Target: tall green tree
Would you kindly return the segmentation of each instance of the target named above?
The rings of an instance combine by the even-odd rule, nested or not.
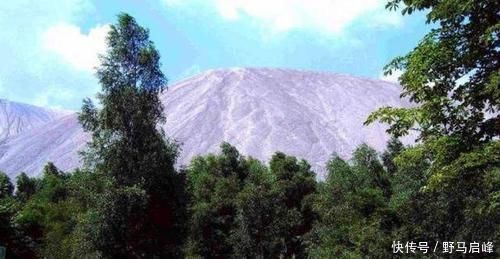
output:
[[[357,189],[358,183],[357,175],[353,171],[351,166],[337,155],[333,155],[326,165],[327,173],[325,182],[319,183],[318,194],[315,199],[314,208],[318,214],[319,218],[308,237],[308,255],[314,258],[325,258],[334,256],[339,258],[346,257],[362,257],[357,250],[356,252],[355,244],[348,235],[354,219],[352,216],[353,208],[352,203],[348,202],[350,195]]]
[[[10,197],[0,199],[0,244],[6,248],[8,258],[36,258],[37,255],[36,246],[30,238],[29,234],[23,231],[16,222],[16,218],[22,206],[20,202]]]
[[[500,134],[500,117],[499,113],[500,95],[500,62],[499,40],[500,24],[500,8],[495,0],[473,1],[462,1],[446,0],[442,1],[392,0],[386,5],[390,9],[396,9],[402,5],[402,14],[411,14],[416,11],[427,11],[427,23],[432,23],[436,25],[411,52],[404,56],[395,58],[386,68],[386,73],[391,73],[395,70],[403,70],[400,81],[404,91],[403,96],[420,105],[412,108],[382,108],[369,117],[368,122],[379,120],[390,124],[390,132],[396,135],[403,135],[413,128],[417,128],[422,139],[426,139],[438,136],[449,136],[459,139],[464,145],[463,150],[471,150],[479,143],[490,140]]]
[[[249,160],[249,175],[245,185],[238,195],[237,200],[237,208],[236,226],[232,233],[231,239],[234,250],[234,255],[239,258],[278,258],[283,255],[284,247],[284,231],[289,224],[286,206],[281,202],[279,189],[275,187],[275,179],[266,166],[256,160]]]
[[[16,191],[15,196],[22,201],[25,202],[35,194],[37,190],[39,184],[38,184],[36,179],[34,178],[28,177],[24,172],[17,176],[16,181]]]
[[[361,144],[353,153],[353,158],[352,160],[354,169],[357,175],[363,175],[358,178],[358,186],[368,186],[371,188],[375,188],[379,189],[383,193],[386,198],[390,197],[392,192],[388,175],[379,159],[378,153],[372,148],[365,144]]]
[[[311,171],[309,163],[281,153],[276,153],[271,160],[269,168],[257,160],[241,156],[236,148],[227,143],[222,143],[220,154],[194,158],[187,170],[188,185],[191,198],[190,209],[190,237],[186,249],[188,256],[200,256],[208,258],[264,258],[295,257],[300,258],[305,256],[305,237],[317,217],[312,208],[312,197],[316,191],[315,174]]]
[[[311,166],[304,160],[298,160],[294,156],[289,156],[280,152],[276,152],[272,157],[269,163],[271,173],[275,179],[274,186],[275,191],[278,192],[280,204],[284,207],[280,210],[286,211],[286,216],[280,219],[285,222],[279,223],[282,227],[279,234],[282,239],[282,247],[281,256],[292,257],[302,257],[306,256],[306,252],[305,235],[310,231],[317,216],[313,209],[313,198],[316,192],[316,186],[315,173],[311,170]]]
[[[387,148],[383,153],[381,157],[382,159],[383,164],[386,170],[389,174],[393,174],[397,172],[397,168],[394,162],[394,160],[400,153],[404,151],[404,146],[402,142],[399,139],[392,137],[387,144]]]
[[[0,199],[8,197],[10,197],[13,195],[14,187],[7,174],[4,173],[0,171]]]
[[[30,178],[22,174],[18,178],[21,182],[17,182],[16,199],[18,202],[18,210],[12,220],[17,233],[22,233],[24,246],[20,249],[28,251],[35,255],[42,257],[46,255],[43,252],[48,240],[48,235],[53,229],[53,227],[64,221],[75,211],[61,208],[63,207],[58,206],[66,200],[67,196],[66,181],[69,178],[60,171],[53,164],[49,163],[44,168],[43,173],[41,178],[37,179]],[[61,258],[54,254],[53,258]]]
[[[88,169],[105,176],[106,187],[95,207],[90,213],[89,238],[103,257],[178,257],[184,234],[182,221],[185,217],[183,210],[182,179],[175,172],[174,165],[177,155],[177,144],[167,140],[158,126],[164,121],[163,110],[159,97],[166,84],[167,80],[161,70],[160,56],[149,36],[149,31],[138,25],[134,18],[127,14],[119,14],[117,23],[111,26],[107,39],[108,50],[101,58],[101,63],[96,72],[103,91],[97,95],[102,107],[97,109],[90,100],[85,100],[79,118],[85,130],[93,136],[83,158]]]
[[[389,163],[394,165],[395,172],[391,176],[391,183],[393,191],[393,195],[391,198],[391,203],[397,211],[403,208],[397,207],[405,203],[411,203],[412,196],[419,191],[426,185],[428,176],[427,172],[428,172],[430,165],[430,160],[429,155],[421,144],[406,149],[395,156],[390,156]],[[387,154],[390,151],[386,151]]]
[[[14,189],[9,177],[4,173],[0,171],[0,244],[10,250],[9,252],[13,253],[14,257],[16,257],[20,251],[19,250],[19,242],[18,234],[13,222],[16,214],[19,208],[18,204],[12,197],[13,189]]]
[[[336,257],[343,258],[356,258],[366,257],[383,258],[391,256],[390,249],[392,234],[393,230],[398,227],[399,221],[396,212],[389,207],[390,200],[393,195],[390,176],[384,169],[381,163],[377,152],[365,144],[362,144],[354,151],[352,161],[346,162],[335,154],[330,160],[327,165],[328,174],[325,182],[320,185],[319,192],[315,199],[314,208],[319,216],[319,220],[315,225],[308,237],[309,242],[308,255],[314,258]]]
[[[217,155],[209,155],[193,159],[188,169],[187,175],[191,199],[190,210],[190,235],[186,250],[189,256],[203,256],[209,258],[224,258],[231,257],[235,253],[232,240],[232,232],[236,227],[236,220],[238,208],[238,195],[242,189],[248,172],[248,163],[246,159],[240,155],[236,148],[227,143],[221,144],[221,153]]]
[[[387,3],[387,8],[396,10],[401,6],[403,15],[424,10],[427,14],[427,22],[436,25],[408,55],[395,58],[386,68],[386,73],[392,73],[395,69],[404,71],[400,79],[404,95],[418,105],[411,108],[401,108],[385,107],[371,114],[366,123],[378,120],[389,124],[389,132],[398,137],[416,129],[421,144],[402,153],[409,163],[401,163],[408,174],[413,174],[417,180],[403,187],[408,193],[399,204],[408,229],[403,232],[412,234],[414,239],[475,241],[480,240],[498,242],[500,234],[499,206],[500,180],[500,149],[498,138],[500,134],[500,38],[500,7],[496,1],[462,1],[446,0],[440,1],[392,0]],[[415,172],[418,167],[424,172]]]

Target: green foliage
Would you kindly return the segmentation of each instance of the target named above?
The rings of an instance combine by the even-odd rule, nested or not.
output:
[[[391,200],[391,206],[399,212],[402,225],[396,232],[400,238],[427,241],[431,240],[490,241],[498,243],[500,235],[499,223],[498,193],[500,164],[499,147],[500,124],[499,49],[500,9],[497,1],[441,1],[391,0],[386,7],[390,9],[397,9],[400,4],[404,3],[402,14],[410,14],[415,11],[427,11],[427,22],[437,25],[408,55],[394,59],[386,68],[386,74],[396,70],[403,70],[400,82],[404,90],[403,95],[419,105],[412,108],[399,108],[385,107],[371,114],[366,123],[378,120],[390,124],[389,132],[396,136],[406,135],[413,127],[418,131],[421,143],[400,153],[394,160],[397,170],[392,181],[396,193]]]
[[[177,157],[177,145],[165,139],[164,133],[156,127],[164,121],[163,110],[159,96],[166,83],[166,79],[160,69],[159,54],[150,40],[148,30],[138,25],[133,17],[127,14],[119,14],[117,24],[113,25],[107,37],[108,50],[101,58],[101,64],[97,70],[97,76],[102,87],[102,91],[98,96],[102,108],[98,109],[88,99],[84,103],[79,118],[85,130],[91,133],[92,140],[83,154],[86,168],[99,176],[103,183],[104,187],[85,217],[87,226],[81,228],[90,244],[102,257],[149,257],[153,256],[174,257],[180,254],[180,245],[183,241],[184,199],[182,176],[176,174],[174,164]]]
[[[16,191],[15,196],[23,202],[25,202],[31,198],[36,192],[39,184],[37,180],[33,178],[28,177],[24,172],[17,176],[16,181]]]
[[[383,258],[391,256],[390,250],[392,231],[398,225],[398,219],[395,213],[389,206],[389,201],[392,194],[390,178],[380,162],[377,152],[366,145],[361,145],[353,152],[353,159],[349,163],[334,155],[327,165],[328,173],[326,182],[321,185],[313,207],[319,215],[319,220],[315,225],[309,236],[308,254],[313,258],[338,257],[342,258],[367,257]]]
[[[189,256],[254,258],[273,258],[282,256],[289,257],[293,256],[300,257],[305,256],[304,236],[310,229],[315,218],[312,209],[312,202],[311,195],[315,193],[316,182],[308,164],[293,157],[280,153],[275,154],[270,162],[270,169],[258,161],[251,158],[242,157],[236,149],[224,142],[221,146],[221,154],[194,158],[188,169],[188,180],[191,196],[190,215],[190,238],[185,250]]]
[[[44,167],[42,173],[45,176],[60,176],[63,174],[52,162],[48,162]]]
[[[391,198],[391,206],[396,210],[400,210],[402,205],[411,202],[412,197],[424,187],[427,181],[427,177],[429,173],[430,161],[425,149],[422,145],[418,145],[418,146],[407,148],[398,155],[392,158],[393,163],[397,169],[391,178],[391,182],[393,190],[393,195]]]
[[[465,150],[484,140],[489,140],[500,134],[499,99],[500,94],[499,79],[500,64],[498,61],[500,40],[498,34],[500,30],[499,7],[497,1],[490,0],[480,1],[421,1],[412,0],[404,2],[402,14],[410,14],[414,11],[427,11],[427,22],[438,25],[407,55],[394,59],[386,68],[386,73],[391,73],[394,69],[403,70],[400,82],[404,90],[403,95],[420,105],[414,108],[384,108],[372,114],[368,119],[368,123],[378,120],[391,124],[390,132],[398,136],[407,133],[409,129],[417,125],[423,139],[445,135],[456,136],[462,140]],[[395,9],[404,1],[398,0],[391,0],[388,4],[389,9]]]
[[[242,258],[276,258],[281,254],[283,245],[281,237],[283,233],[284,226],[287,222],[286,211],[280,202],[278,194],[273,188],[273,180],[266,167],[255,161],[255,169],[251,169],[250,176],[247,183],[238,195],[237,200],[238,213],[236,220],[236,226],[231,236],[232,242],[235,252],[235,257]]]
[[[9,258],[36,258],[36,246],[25,232],[19,228],[15,221],[16,216],[22,205],[15,199],[11,197],[8,197],[0,199],[0,244],[7,248]]]
[[[13,195],[14,187],[10,180],[10,178],[4,173],[0,171],[0,199],[7,198],[5,197],[10,197]]]
[[[357,180],[357,186],[360,188],[376,188],[380,190],[386,198],[389,198],[392,192],[387,172],[384,169],[379,159],[378,153],[373,149],[365,144],[363,144],[354,151],[352,161],[355,174],[358,175]]]
[[[240,155],[238,151],[227,143],[223,143],[221,147],[222,152],[219,156],[211,155],[195,158],[189,167],[187,173],[188,184],[190,188],[191,200],[190,212],[191,216],[190,227],[190,234],[187,249],[187,254],[192,256],[199,255],[210,257],[227,257],[233,254],[234,252],[231,242],[231,233],[237,223],[235,223],[237,212],[237,197],[244,183],[245,178],[240,177],[248,174],[249,167],[246,159]]]
[[[387,172],[392,175],[393,174],[397,172],[397,167],[394,162],[395,157],[396,157],[404,151],[404,146],[402,142],[398,139],[393,137],[387,144],[387,150],[382,154],[381,158],[384,166]]]
[[[470,241],[477,240],[493,240],[498,243],[499,227],[500,222],[497,216],[500,214],[498,199],[500,180],[500,149],[499,142],[495,141],[479,149],[461,155],[447,165],[441,165],[433,169],[432,177],[427,180],[424,191],[414,194],[413,203],[406,206],[408,226],[419,226],[418,228],[409,230],[413,235],[417,234],[424,237],[433,238],[447,238]],[[454,228],[445,228],[445,224],[452,224]]]
[[[183,248],[187,257],[266,258],[326,258],[392,257],[391,242],[395,240],[431,241],[436,240],[462,240],[466,241],[489,240],[496,242],[499,231],[498,227],[500,174],[498,163],[500,156],[498,142],[493,142],[482,149],[461,155],[445,168],[433,166],[456,156],[447,151],[455,144],[440,145],[405,147],[400,149],[393,139],[384,154],[399,153],[395,156],[385,156],[396,170],[392,175],[386,172],[376,151],[363,144],[354,151],[352,160],[347,162],[334,155],[327,165],[328,174],[325,182],[316,182],[307,162],[277,152],[269,162],[269,167],[254,159],[241,156],[234,147],[226,143],[221,146],[222,153],[195,158],[186,171],[187,183],[179,188],[187,187],[189,195],[189,237]],[[119,257],[124,253],[111,254],[117,244],[123,243],[141,247],[145,254],[133,254],[134,257],[143,257],[155,250],[149,242],[152,229],[150,221],[156,218],[147,216],[151,202],[146,190],[138,185],[117,188],[106,174],[77,170],[71,174],[64,174],[55,168],[60,174],[45,173],[42,178],[36,180],[26,177],[28,182],[36,182],[35,192],[25,201],[19,197],[0,198],[0,218],[3,235],[0,239],[18,257],[82,258]],[[431,147],[443,152],[433,165],[428,151]],[[153,222],[158,235],[168,236],[169,232],[160,224]],[[105,253],[95,248],[94,239],[104,237],[100,244],[110,250]],[[117,226],[124,235],[109,235]],[[430,173],[438,168],[440,173]],[[130,230],[130,226],[141,226]]]
[[[158,95],[163,89],[166,79],[160,70],[159,55],[149,37],[148,31],[137,24],[133,17],[122,13],[118,18],[118,23],[112,26],[107,38],[108,48],[106,55],[101,57],[101,64],[97,71],[97,75],[103,91],[97,96],[102,106],[102,110],[97,110],[90,100],[86,100],[79,117],[84,129],[92,133],[92,141],[84,156],[88,166],[100,171],[109,173],[119,184],[130,185],[144,180],[146,185],[155,180],[150,174],[158,171],[150,166],[162,168],[169,167],[167,163],[172,162],[172,157],[166,157],[170,148],[165,141],[163,133],[157,130],[156,125],[163,121],[163,111]],[[140,170],[144,168],[149,170]]]
[[[313,196],[316,191],[315,173],[311,171],[311,166],[304,160],[297,161],[295,157],[278,152],[272,156],[269,166],[271,173],[275,178],[274,186],[279,196],[279,201],[284,207],[286,214],[286,221],[283,225],[282,234],[283,245],[284,245],[282,254],[287,257],[305,257],[305,236],[310,230],[316,218],[316,214],[313,210]]]

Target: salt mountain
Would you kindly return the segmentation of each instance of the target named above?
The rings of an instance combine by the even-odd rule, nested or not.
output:
[[[10,137],[14,136],[23,132],[40,126],[46,123],[54,120],[64,115],[65,112],[42,108],[30,105],[11,102],[0,98],[0,142]]]
[[[251,68],[234,68],[222,70],[211,70],[175,84],[162,93],[161,100],[164,105],[167,121],[163,127],[168,135],[183,144],[178,164],[185,165],[196,155],[217,152],[220,144],[226,141],[236,146],[241,153],[265,161],[271,157],[274,152],[279,151],[305,159],[310,162],[314,170],[323,176],[325,163],[334,152],[345,158],[349,158],[353,150],[361,143],[366,143],[378,150],[383,150],[388,139],[384,125],[376,124],[366,127],[362,125],[369,113],[382,106],[407,107],[410,103],[399,98],[401,87],[393,83],[338,74],[279,69]],[[78,151],[83,149],[89,138],[79,125],[76,114],[44,113],[45,109],[17,104],[24,109],[10,109],[19,118],[15,121],[26,121],[26,130],[7,138],[0,146],[0,170],[6,172],[13,178],[22,171],[37,176],[45,164],[50,161],[63,170],[67,171],[80,166]],[[10,132],[13,125],[10,119],[0,119],[0,127]]]

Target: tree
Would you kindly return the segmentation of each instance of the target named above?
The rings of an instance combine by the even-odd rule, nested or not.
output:
[[[236,148],[227,143],[221,143],[221,153],[217,155],[209,155],[193,159],[187,171],[187,175],[189,190],[191,198],[190,211],[190,232],[189,241],[186,248],[188,256],[202,256],[210,258],[230,257],[235,253],[232,240],[232,232],[236,227],[236,220],[238,208],[238,193],[242,190],[248,171],[248,162],[244,157],[240,155]]]
[[[15,196],[23,202],[25,202],[28,200],[36,193],[37,189],[37,180],[29,177],[24,173],[24,172],[17,176],[16,185],[16,191]]]
[[[22,205],[16,200],[11,197],[0,199],[0,244],[6,248],[9,258],[36,258],[36,250],[27,233],[23,232],[16,223],[16,217]]]
[[[500,40],[498,36],[500,29],[499,15],[500,9],[496,1],[491,0],[479,1],[465,1],[459,2],[451,0],[442,1],[390,0],[386,6],[391,9],[397,9],[399,5],[404,3],[402,14],[411,14],[415,11],[427,11],[427,23],[435,23],[437,28],[432,29],[412,51],[406,55],[395,59],[386,66],[386,75],[396,70],[403,70],[400,82],[404,89],[403,96],[420,105],[412,108],[383,108],[372,114],[368,119],[368,123],[379,120],[390,124],[390,132],[397,136],[403,135],[417,125],[422,139],[444,136],[449,136],[459,139],[463,144],[463,149],[470,150],[482,142],[490,140],[500,134],[500,91],[498,86],[500,81],[500,55],[499,50]]]
[[[307,249],[308,255],[313,258],[342,257],[362,257],[359,253],[355,251],[354,244],[349,235],[349,229],[345,227],[346,223],[352,225],[353,221],[352,213],[353,209],[352,205],[349,201],[350,197],[355,190],[359,182],[350,165],[335,153],[327,163],[327,174],[325,183],[319,183],[318,194],[315,199],[314,205],[314,209],[319,216],[319,220],[314,225],[312,230],[308,237],[309,244]]]
[[[249,160],[249,175],[245,185],[238,195],[237,200],[237,204],[238,210],[235,222],[236,226],[231,235],[231,242],[234,249],[235,256],[239,258],[279,258],[284,249],[283,244],[283,231],[287,224],[287,208],[281,203],[280,194],[276,188],[272,188],[275,182],[267,167],[257,160]]]
[[[407,191],[407,195],[400,196],[396,206],[400,206],[402,217],[405,221],[400,232],[415,239],[428,240],[460,240],[471,242],[475,240],[493,240],[498,243],[500,220],[493,215],[499,215],[498,199],[500,172],[500,149],[498,138],[500,134],[500,47],[499,33],[500,29],[500,8],[496,1],[459,1],[447,0],[441,1],[391,0],[386,7],[396,9],[404,3],[402,14],[410,14],[416,11],[427,11],[427,22],[436,25],[410,53],[395,59],[386,67],[386,73],[403,70],[400,82],[403,87],[403,95],[418,105],[411,108],[399,108],[385,107],[369,115],[366,124],[378,120],[389,124],[389,132],[398,138],[413,129],[418,131],[421,144],[407,150],[394,159],[402,166],[398,176],[413,175],[414,180],[400,186]],[[399,179],[404,184],[408,179]],[[449,225],[457,226],[449,229]]]
[[[430,160],[429,155],[421,144],[410,148],[407,148],[394,157],[391,158],[391,162],[396,170],[391,176],[391,183],[393,191],[393,195],[391,198],[391,203],[394,209],[401,210],[400,206],[408,202],[411,202],[412,197],[424,187],[427,181],[427,175],[430,165]]]
[[[104,175],[105,187],[95,206],[89,213],[88,237],[103,257],[149,257],[153,256],[168,257],[178,257],[180,252],[179,248],[184,236],[182,221],[185,217],[182,202],[182,180],[175,172],[174,165],[177,155],[177,145],[165,139],[165,134],[157,127],[164,121],[163,110],[159,97],[167,81],[161,70],[160,56],[149,36],[149,31],[138,25],[134,18],[127,14],[119,14],[117,24],[112,25],[107,38],[108,50],[101,58],[101,64],[97,71],[97,76],[102,87],[102,91],[98,96],[102,108],[97,109],[89,99],[85,100],[79,118],[85,130],[91,133],[92,139],[83,157],[88,170]]]
[[[0,171],[0,199],[7,198],[5,197],[10,197],[13,195],[14,187],[8,176],[4,173]]]
[[[319,191],[314,203],[314,210],[319,215],[319,219],[308,236],[309,245],[307,250],[309,255],[315,258],[333,257],[346,258],[368,257],[383,258],[392,256],[389,249],[391,243],[393,230],[398,227],[399,221],[396,212],[388,206],[393,193],[390,178],[380,162],[377,152],[364,143],[354,150],[352,160],[348,163],[336,155],[332,156],[327,165],[328,175],[325,183],[320,185]]]
[[[19,231],[23,233],[29,245],[23,248],[35,251],[37,255],[41,257],[48,256],[55,258],[63,258],[68,254],[62,245],[62,241],[72,231],[72,216],[76,215],[76,211],[69,206],[67,185],[66,184],[69,176],[62,174],[60,170],[52,164],[48,163],[41,178],[36,180],[23,175],[18,176],[18,188],[17,197],[22,206],[14,219],[14,222]],[[57,244],[59,249],[50,251],[58,253],[48,253],[46,250],[49,244]],[[54,233],[58,233],[57,237]]]
[[[364,181],[368,187],[373,188],[378,188],[384,194],[385,198],[389,198],[391,196],[392,192],[389,180],[387,173],[380,162],[378,154],[374,149],[365,144],[361,144],[353,153],[353,159],[352,159],[354,171],[358,174],[361,174],[362,176],[358,178],[358,186],[363,186]]]
[[[15,258],[34,257],[34,253],[28,248],[23,240],[26,240],[17,228],[14,222],[15,217],[19,210],[20,204],[12,197],[13,189],[13,185],[10,181],[9,177],[4,173],[0,171],[0,244],[8,249],[9,256]]]
[[[44,167],[42,171],[42,174],[45,176],[51,175],[54,176],[60,176],[64,173],[58,169],[52,162],[48,162]]]
[[[392,175],[393,174],[397,171],[396,164],[395,166],[394,160],[403,150],[404,152],[404,146],[402,142],[399,139],[392,137],[387,144],[387,148],[382,155],[381,159],[382,157],[383,164],[388,173]]]
[[[304,160],[298,161],[295,157],[287,155],[278,151],[272,157],[269,165],[271,173],[275,179],[274,187],[279,196],[279,203],[284,206],[282,210],[286,211],[286,216],[282,219],[279,235],[282,239],[282,247],[281,256],[292,257],[292,256],[301,257],[305,257],[305,235],[310,231],[317,216],[312,207],[313,197],[316,192],[316,186],[315,173],[311,170],[311,166]]]
[[[254,159],[241,156],[236,148],[227,143],[222,143],[220,154],[203,156],[193,159],[187,170],[188,185],[191,196],[190,211],[190,237],[186,248],[188,256],[201,256],[209,258],[256,258],[301,257],[305,256],[305,236],[311,228],[316,216],[312,209],[312,198],[316,190],[315,176],[307,162],[298,160],[294,157],[279,153],[275,154],[270,163],[270,169],[260,162]]]

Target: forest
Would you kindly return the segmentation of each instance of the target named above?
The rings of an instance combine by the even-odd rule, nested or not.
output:
[[[166,120],[158,95],[165,89],[167,80],[160,68],[160,56],[149,36],[149,30],[140,26],[132,16],[122,13],[107,36],[108,49],[95,73],[101,86],[97,104],[85,99],[78,120],[92,138],[81,156],[85,166],[70,172],[63,172],[49,161],[38,178],[21,173],[15,180],[0,172],[0,246],[6,247],[7,258],[387,258],[411,256],[422,258],[459,258],[484,257],[498,258],[500,234],[500,39],[500,11],[497,1],[453,1],[389,0],[386,9],[401,11],[404,16],[423,10],[434,27],[407,55],[396,58],[386,66],[386,72],[403,71],[400,81],[403,89],[402,98],[408,98],[417,105],[410,108],[385,107],[375,111],[367,118],[366,123],[386,122],[391,139],[382,154],[363,144],[358,147],[347,162],[335,154],[326,162],[326,179],[319,181],[308,162],[278,151],[266,163],[243,155],[229,143],[221,143],[219,153],[195,157],[188,165],[177,167],[176,160],[182,146],[157,127]],[[412,131],[419,137],[415,145],[405,146],[399,139]]]

